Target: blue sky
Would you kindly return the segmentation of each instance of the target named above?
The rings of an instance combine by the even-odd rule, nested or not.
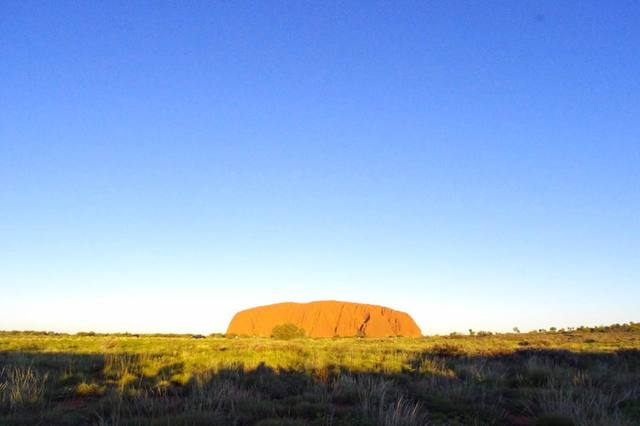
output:
[[[2,1],[0,11],[0,329],[197,332],[223,331],[235,310],[271,302],[334,299],[379,303],[410,312],[426,334],[475,329],[505,330],[640,321],[640,5],[636,2],[140,2]]]

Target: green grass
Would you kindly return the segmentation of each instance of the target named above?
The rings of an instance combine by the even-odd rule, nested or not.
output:
[[[437,336],[414,339],[299,339],[237,338],[189,336],[101,335],[86,333],[79,335],[32,333],[0,333],[0,424],[92,425],[197,424],[422,425],[512,425],[640,425],[640,327],[634,325],[558,332],[499,334],[478,333],[474,336]]]

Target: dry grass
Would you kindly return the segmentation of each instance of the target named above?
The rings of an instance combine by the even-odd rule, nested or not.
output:
[[[89,335],[78,336],[17,333],[0,333],[0,424],[102,425],[184,424],[433,425],[500,424],[543,425],[640,425],[640,329],[625,329],[584,330],[561,333],[545,333],[433,337],[414,339],[300,339],[282,341],[273,339],[175,336]]]
[[[10,411],[14,411],[24,408],[35,408],[43,403],[46,389],[46,384],[48,376],[47,372],[42,373],[30,367],[10,366],[3,366],[0,369],[0,401],[1,405]]]

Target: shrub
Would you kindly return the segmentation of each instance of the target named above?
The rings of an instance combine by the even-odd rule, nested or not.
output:
[[[102,396],[105,392],[105,386],[100,386],[94,383],[87,383],[83,382],[76,386],[76,395],[81,397],[96,396]]]
[[[294,324],[286,323],[275,326],[272,330],[271,337],[277,339],[287,340],[291,339],[304,337],[306,333],[304,329],[298,327]]]

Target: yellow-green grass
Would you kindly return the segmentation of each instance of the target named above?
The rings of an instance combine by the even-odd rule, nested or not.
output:
[[[579,331],[440,336],[378,339],[356,338],[278,340],[267,338],[209,336],[79,335],[28,333],[0,333],[0,424],[154,424],[364,424],[576,424],[633,424],[640,421],[640,328],[635,325]]]
[[[394,373],[411,367],[410,361],[422,352],[443,352],[470,355],[498,355],[528,348],[560,349],[576,352],[610,352],[625,349],[640,349],[640,333],[630,332],[606,333],[570,332],[566,333],[502,334],[483,336],[446,336],[440,337],[371,339],[361,338],[314,339],[307,338],[284,341],[267,338],[234,338],[214,337],[195,339],[190,336],[169,337],[125,336],[84,336],[0,335],[0,351],[38,352],[76,354],[122,354],[137,355],[147,374],[156,374],[156,369],[170,363],[182,362],[186,374],[241,365],[246,369],[252,369],[263,363],[274,368],[309,370],[330,366],[339,366],[355,371]]]

